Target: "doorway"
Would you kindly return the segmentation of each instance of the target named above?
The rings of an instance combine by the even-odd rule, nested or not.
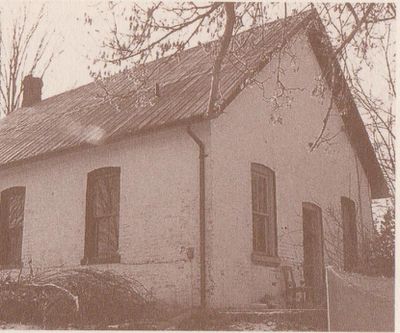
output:
[[[343,242],[344,264],[344,270],[349,272],[354,271],[357,265],[358,259],[358,249],[357,234],[356,211],[356,207],[354,201],[346,197],[341,197],[342,216],[343,222]]]
[[[325,274],[324,265],[323,242],[322,213],[321,208],[314,204],[306,202],[307,203],[303,203],[302,211],[303,217],[303,246],[304,264],[303,262],[304,281],[306,289],[306,301],[314,307],[323,307],[325,304]]]

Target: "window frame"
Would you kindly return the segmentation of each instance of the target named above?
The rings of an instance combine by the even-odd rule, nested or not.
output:
[[[254,263],[270,266],[277,266],[281,263],[278,254],[277,219],[276,179],[276,174],[271,168],[259,163],[251,163],[251,201],[252,223],[252,253],[251,258]],[[263,212],[254,209],[255,202],[259,202],[259,198],[254,197],[258,192],[254,190],[254,176],[259,176],[265,178],[265,186],[263,196],[265,199],[264,205],[265,211]],[[256,236],[255,231],[256,229],[255,216],[264,216],[265,220],[264,227],[265,228],[264,239],[265,248],[264,250],[256,248]],[[272,236],[273,242],[272,248],[270,248],[271,238]],[[273,234],[271,237],[271,230],[273,230]],[[270,186],[273,188],[269,190]]]
[[[121,167],[102,167],[91,171],[87,174],[86,191],[86,204],[85,225],[84,256],[81,262],[82,265],[93,264],[118,263],[120,262],[119,246],[119,225],[120,213],[121,171]],[[116,177],[117,179],[118,189],[117,206],[114,214],[110,214],[103,216],[93,216],[93,207],[95,200],[93,197],[95,193],[94,185],[97,179],[103,179],[109,177],[112,178]],[[116,220],[116,251],[103,256],[98,254],[98,247],[99,239],[97,234],[99,219],[113,216]]]
[[[26,186],[14,186],[3,190],[0,194],[0,234],[1,232],[0,241],[1,245],[0,254],[0,264],[1,268],[5,269],[20,268],[22,265],[23,233],[24,231],[25,209],[26,195]],[[22,210],[22,218],[21,225],[16,228],[21,228],[20,233],[18,245],[19,258],[14,261],[10,261],[10,252],[15,249],[10,248],[9,240],[10,232],[9,217],[4,216],[8,210],[8,206],[5,205],[9,202],[9,198],[14,195],[22,195],[23,199]],[[6,221],[8,225],[5,225]]]

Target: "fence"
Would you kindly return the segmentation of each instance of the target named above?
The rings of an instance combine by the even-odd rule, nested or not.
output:
[[[356,274],[338,272],[328,266],[326,273],[328,295],[327,299],[328,307],[328,329],[331,331],[394,331],[394,279],[383,278],[367,277]]]

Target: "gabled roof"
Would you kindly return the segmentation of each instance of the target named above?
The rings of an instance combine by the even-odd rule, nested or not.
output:
[[[49,98],[38,103],[31,107],[21,108],[0,121],[0,167],[13,165],[34,159],[41,158],[56,152],[60,152],[101,143],[111,142],[127,136],[178,124],[186,123],[218,116],[218,113],[207,115],[207,108],[213,59],[205,50],[208,44],[183,51],[178,58],[164,58],[151,62],[143,68],[139,68],[114,75],[100,83],[94,82]],[[226,98],[221,106],[220,111],[240,92],[243,82],[256,73],[268,63],[271,53],[278,49],[282,39],[284,20],[277,20],[266,25],[256,34],[253,30],[242,33],[234,38],[239,43],[244,40],[249,47],[236,49],[240,59],[229,58],[223,65],[220,84],[222,95]],[[316,12],[311,10],[287,19],[285,24],[289,37],[293,36],[316,17]],[[146,85],[138,92],[134,90],[138,79],[143,73],[146,77]],[[370,149],[358,152],[367,155],[367,160],[377,161],[374,153]],[[155,84],[160,83],[160,96],[155,98],[154,91]],[[364,128],[361,118],[356,118],[355,121]],[[377,185],[373,187],[373,196],[380,192],[374,189]],[[377,174],[375,169],[369,176]],[[367,144],[372,147],[366,135]],[[368,162],[365,167],[370,168]]]

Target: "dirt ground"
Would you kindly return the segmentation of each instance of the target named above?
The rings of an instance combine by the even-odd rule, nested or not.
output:
[[[324,331],[324,316],[319,313],[313,317],[306,313],[286,313],[274,312],[270,313],[260,312],[239,313],[219,312],[215,311],[204,314],[187,312],[167,319],[165,318],[158,320],[154,318],[139,322],[128,322],[101,327],[90,326],[84,327],[75,327],[75,329],[126,330],[185,330],[196,331],[200,330],[211,331]],[[44,327],[14,323],[8,323],[0,322],[0,329],[15,330],[38,330],[45,329]]]
[[[216,330],[239,331],[318,331],[325,330],[326,323],[324,314],[319,312],[313,316],[308,313],[282,313],[278,312],[264,313],[240,313],[234,314],[230,313],[219,313],[217,312],[203,316],[199,315],[191,317],[177,325],[174,329],[183,330]]]
[[[217,312],[204,315],[197,314],[182,316],[178,319],[172,318],[168,321],[153,321],[138,323],[126,323],[122,325],[115,325],[109,326],[105,329],[112,330],[159,330],[208,331],[322,331],[326,330],[324,320],[325,318],[313,320],[302,315],[274,316],[263,314],[258,316],[253,314],[227,316],[226,314]]]
[[[36,330],[41,329],[40,327],[31,325],[17,324],[4,323],[0,323],[0,329],[3,330]]]

